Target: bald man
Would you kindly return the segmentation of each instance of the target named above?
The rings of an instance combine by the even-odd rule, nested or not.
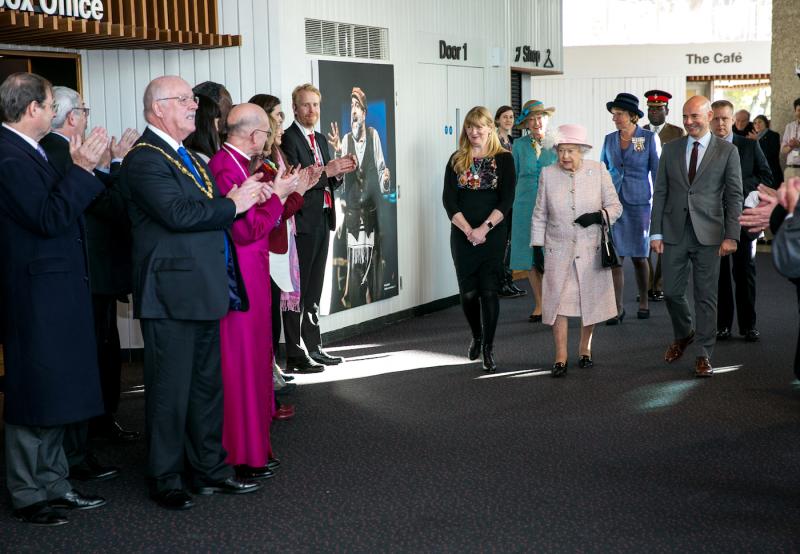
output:
[[[144,342],[144,375],[146,408],[147,466],[152,498],[165,509],[184,510],[194,506],[188,487],[198,494],[245,493],[258,489],[260,485],[236,479],[222,444],[223,397],[221,371],[219,321],[231,310],[247,310],[247,295],[237,267],[234,247],[228,232],[236,216],[249,210],[262,196],[263,186],[254,175],[221,197],[210,171],[200,158],[184,147],[182,142],[195,128],[196,99],[189,84],[179,77],[167,76],[154,79],[145,90],[143,104],[147,128],[124,160],[120,174],[120,188],[127,202],[132,228],[132,247],[134,316],[140,320]]]
[[[721,257],[736,251],[740,233],[739,217],[743,201],[741,169],[738,151],[734,145],[713,135],[710,130],[713,113],[709,100],[702,96],[694,96],[685,103],[683,109],[683,123],[688,135],[664,145],[654,188],[651,221],[651,249],[663,255],[663,270],[665,299],[672,323],[674,338],[663,357],[667,363],[676,362],[693,343],[695,377],[712,377],[713,369],[710,362],[716,338],[717,306],[717,286]],[[693,321],[686,295],[690,270],[693,277],[696,321]]]

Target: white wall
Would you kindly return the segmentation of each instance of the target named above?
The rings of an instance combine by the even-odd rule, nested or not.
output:
[[[177,74],[193,84],[208,80],[225,83],[235,102],[245,101],[255,93],[270,93],[281,97],[290,123],[291,119],[291,90],[299,83],[312,81],[312,59],[366,60],[305,55],[304,18],[310,18],[388,28],[390,63],[394,66],[396,95],[396,183],[399,187],[398,212],[398,257],[403,289],[393,298],[322,318],[323,331],[338,329],[455,294],[457,287],[449,251],[449,224],[441,204],[443,169],[457,139],[442,133],[445,122],[457,129],[456,108],[463,115],[471,105],[484,104],[493,112],[496,107],[510,102],[510,69],[514,46],[523,43],[537,49],[551,48],[555,72],[562,68],[561,21],[561,0],[511,0],[489,4],[481,0],[375,0],[367,2],[353,0],[289,2],[285,0],[219,0],[220,33],[242,35],[242,47],[201,51],[121,50],[81,51],[84,99],[92,109],[92,124],[105,126],[118,136],[126,127],[144,128],[140,99],[148,82],[159,75]],[[427,33],[481,44],[478,67],[450,67],[432,59],[417,38]],[[131,323],[129,306],[119,305],[124,346],[142,346],[137,324]],[[533,68],[531,64],[515,63],[516,66]]]

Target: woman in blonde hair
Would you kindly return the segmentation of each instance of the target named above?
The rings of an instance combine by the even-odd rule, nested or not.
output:
[[[499,315],[498,292],[502,285],[506,232],[504,218],[512,206],[516,181],[513,157],[499,142],[492,116],[485,107],[477,106],[468,111],[463,123],[458,150],[450,157],[445,170],[443,197],[443,204],[452,224],[450,244],[458,281],[462,307],[472,332],[472,340],[468,352],[469,360],[475,360],[482,354],[484,371],[493,372],[497,369],[493,356],[493,341]]]

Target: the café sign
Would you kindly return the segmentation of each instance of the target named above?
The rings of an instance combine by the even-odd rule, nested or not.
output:
[[[87,19],[102,20],[104,12],[104,5],[102,0],[39,0],[35,3],[34,0],[0,0],[0,8],[5,8],[13,10],[43,13],[47,15],[54,15],[72,17]]]

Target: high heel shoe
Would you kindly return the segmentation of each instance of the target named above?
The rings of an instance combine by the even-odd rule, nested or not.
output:
[[[626,314],[624,307],[623,309],[617,316],[613,317],[606,321],[606,325],[616,325],[620,324],[623,320]]]
[[[481,338],[472,338],[468,351],[468,359],[474,361],[479,357],[481,350]]]
[[[543,321],[542,320],[542,315],[540,314],[531,314],[528,319],[528,321],[534,323]]]
[[[497,367],[493,357],[492,345],[483,345],[482,349],[483,359],[483,370],[490,373],[494,373],[496,371]]]
[[[593,361],[591,357],[587,355],[581,355],[578,364],[580,368],[592,368],[593,366]]]
[[[557,378],[565,376],[567,374],[568,362],[555,362],[551,370],[551,377]]]

